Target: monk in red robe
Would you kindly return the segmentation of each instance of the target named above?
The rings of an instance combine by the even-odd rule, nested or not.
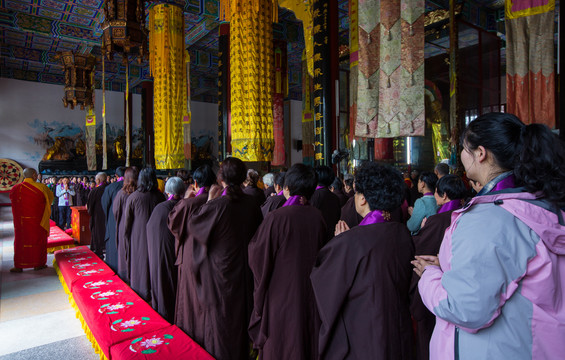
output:
[[[54,196],[52,191],[45,185],[36,181],[38,177],[37,170],[27,167],[24,171],[24,181],[13,188],[10,193],[15,231],[14,246],[14,267],[9,271],[14,272],[21,272],[25,268],[34,268],[34,270],[39,270],[47,267],[46,263],[47,259],[47,239],[50,229],[49,220],[51,212],[51,206]]]

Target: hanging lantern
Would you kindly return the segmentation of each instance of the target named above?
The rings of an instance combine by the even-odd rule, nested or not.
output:
[[[93,76],[96,63],[96,58],[92,55],[88,55],[76,54],[70,51],[57,53],[57,58],[61,60],[64,67],[65,77],[65,94],[62,100],[65,107],[70,106],[72,109],[79,104],[82,111],[86,107],[90,107],[94,106],[94,97]]]
[[[103,9],[104,11],[104,20],[100,26],[103,32],[102,39],[102,53],[106,55],[110,61],[113,57],[113,53],[120,53],[126,62],[129,55],[137,56],[139,64],[147,55],[147,37],[148,33],[145,27],[145,9],[143,0],[105,0]]]

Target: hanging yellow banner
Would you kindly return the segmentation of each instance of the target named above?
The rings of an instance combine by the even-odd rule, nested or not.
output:
[[[555,0],[505,0],[505,19],[515,19],[521,17],[528,16],[545,13],[551,11],[555,9]]]
[[[185,68],[184,31],[184,25],[183,10],[179,7],[167,4],[159,4],[150,9],[149,24],[150,35],[149,37],[150,71],[154,79],[154,105],[155,163],[157,169],[175,169],[184,167],[184,150],[183,117],[188,114],[187,103],[187,81]]]

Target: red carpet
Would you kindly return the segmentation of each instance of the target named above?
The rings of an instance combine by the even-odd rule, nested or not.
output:
[[[69,301],[75,309],[87,336],[101,359],[183,359],[206,360],[214,359],[208,353],[177,327],[167,322],[144,301],[126,284],[97,256],[85,246],[55,252],[54,265],[65,290],[69,295]]]

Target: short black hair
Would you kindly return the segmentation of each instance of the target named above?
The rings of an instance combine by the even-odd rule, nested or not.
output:
[[[330,187],[334,188],[334,190],[343,190],[343,184],[341,180],[337,177],[336,176]]]
[[[310,199],[314,192],[318,183],[316,173],[311,167],[301,163],[297,163],[290,168],[285,174],[284,181],[284,187],[288,187],[291,196],[298,195],[304,196],[308,199]]]
[[[316,167],[315,170],[318,180],[318,185],[325,186],[327,187],[331,185],[335,178],[335,175],[332,169],[328,166],[321,165]]]
[[[274,183],[282,188],[284,185],[285,180],[285,176],[286,172],[282,171],[277,174],[276,174]]]
[[[449,174],[450,169],[448,164],[444,163],[440,163],[436,165],[435,170],[440,175],[444,176]]]
[[[392,211],[401,206],[404,196],[404,192],[405,184],[401,173],[396,169],[387,165],[383,165],[373,162],[367,162],[355,171],[355,192],[363,195],[367,201],[371,211],[376,210]]]
[[[149,167],[146,167],[140,171],[138,178],[137,186],[137,190],[144,193],[152,190],[157,188],[157,178],[156,173],[154,169]]]
[[[206,164],[199,167],[194,171],[193,176],[194,181],[196,181],[199,187],[208,187],[216,183],[216,175],[210,165]]]
[[[424,182],[429,189],[433,191],[435,189],[438,178],[436,174],[432,172],[424,171],[419,176],[418,180]]]
[[[456,175],[446,175],[441,178],[437,181],[435,189],[439,196],[446,194],[450,200],[461,199],[465,199],[468,193],[466,188],[461,178]]]
[[[117,167],[115,173],[118,177],[123,177],[126,169],[126,167],[120,166],[121,167]]]

